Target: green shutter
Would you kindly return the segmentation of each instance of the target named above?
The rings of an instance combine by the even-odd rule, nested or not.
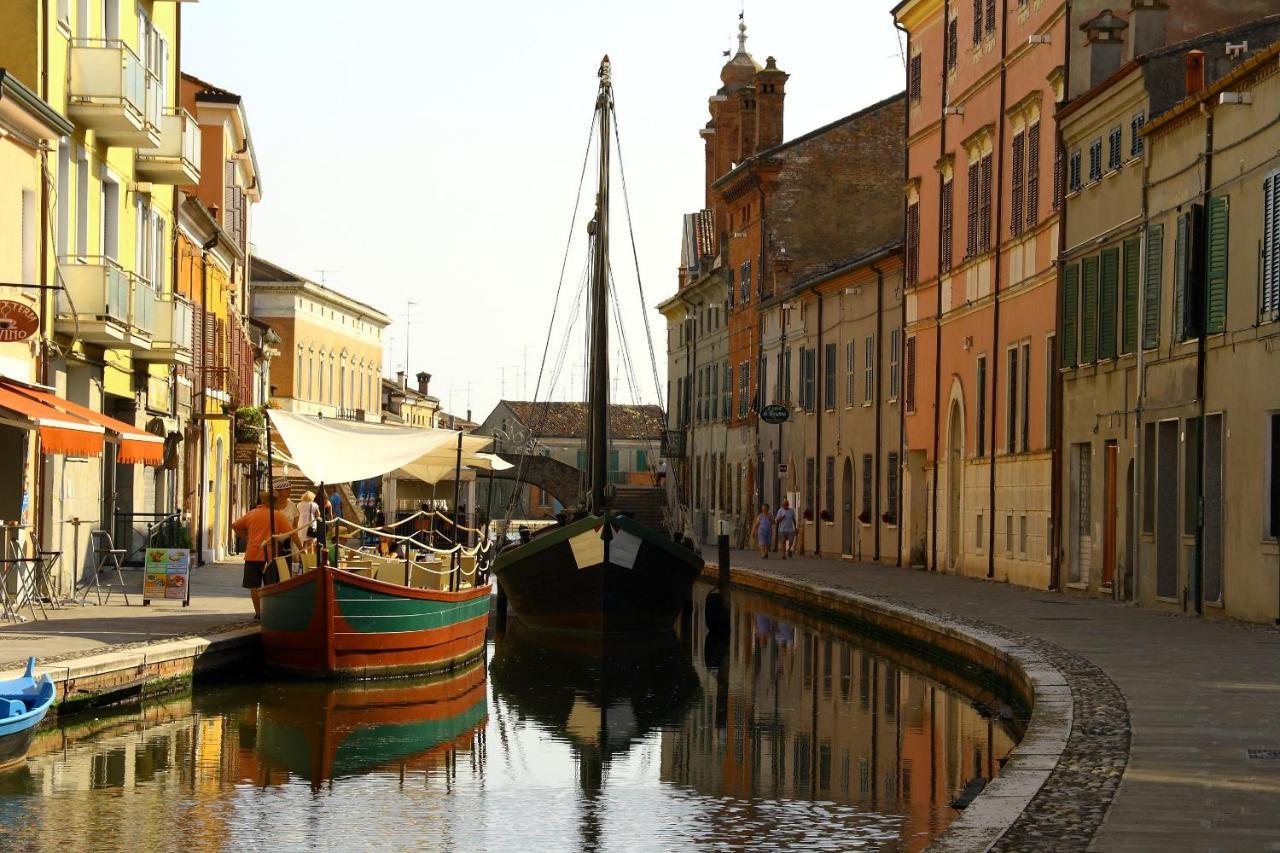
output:
[[[636,461],[634,470],[641,472],[648,472],[647,451],[643,450],[637,450],[635,457]]]
[[[1095,361],[1097,354],[1097,322],[1096,311],[1098,300],[1098,256],[1084,258],[1082,265],[1081,304],[1080,361],[1087,364]]]
[[[1189,223],[1187,214],[1180,214],[1177,218],[1174,252],[1174,271],[1175,275],[1174,288],[1173,323],[1174,340],[1179,341],[1186,340],[1189,336],[1187,328],[1187,285],[1190,278],[1186,254],[1188,238]]]
[[[1136,238],[1124,242],[1123,253],[1122,318],[1121,353],[1133,353],[1136,347],[1137,333],[1137,302],[1139,270],[1140,241]]]
[[[1079,264],[1071,264],[1066,266],[1063,273],[1062,304],[1062,325],[1061,368],[1074,368],[1077,363],[1077,354],[1079,283]]]
[[[1222,332],[1225,328],[1227,301],[1227,277],[1229,236],[1228,231],[1229,205],[1227,196],[1215,196],[1210,199],[1207,211],[1206,281],[1207,291],[1206,333]]]
[[[1099,292],[1098,320],[1099,324],[1098,339],[1098,358],[1103,359],[1114,359],[1116,352],[1116,316],[1120,253],[1118,248],[1110,248],[1101,252],[1101,280]]]
[[[1163,253],[1163,227],[1160,225],[1148,226],[1146,238],[1146,254],[1143,287],[1143,349],[1156,348],[1159,344],[1160,308]]]

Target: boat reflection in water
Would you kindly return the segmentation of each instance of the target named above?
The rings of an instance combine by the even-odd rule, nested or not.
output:
[[[264,684],[258,705],[256,754],[271,769],[284,770],[308,780],[316,788],[334,779],[381,769],[395,769],[401,772],[428,769],[461,741],[468,742],[487,717],[484,661],[480,661],[440,678],[346,684],[301,681]]]

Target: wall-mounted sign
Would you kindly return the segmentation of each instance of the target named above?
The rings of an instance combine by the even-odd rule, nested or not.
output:
[[[252,465],[256,462],[259,449],[259,442],[238,442],[233,445],[233,454],[232,461],[237,464],[248,465]]]
[[[39,330],[39,317],[27,304],[10,300],[0,300],[0,343],[24,341]]]
[[[783,462],[778,464],[778,474],[783,475],[787,474],[789,469],[788,467],[788,463]]]
[[[789,419],[790,411],[787,406],[780,404],[770,404],[762,408],[760,412],[760,418],[765,422],[771,424],[781,424]]]

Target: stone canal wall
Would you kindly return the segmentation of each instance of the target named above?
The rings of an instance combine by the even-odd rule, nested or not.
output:
[[[258,624],[240,624],[196,636],[182,637],[155,642],[109,647],[94,653],[79,653],[37,660],[37,672],[50,674],[55,684],[57,697],[50,718],[175,690],[188,685],[193,677],[232,667],[255,667],[261,655]],[[21,677],[22,667],[0,670],[0,680]]]
[[[929,848],[950,853],[1018,847],[1034,839],[1022,837],[1024,832],[1039,834],[1023,817],[1064,758],[1073,728],[1074,714],[1072,690],[1062,673],[1033,642],[996,634],[957,620],[948,615],[872,598],[802,580],[734,566],[731,572],[732,585],[782,599],[790,604],[835,620],[856,622],[858,629],[891,642],[897,642],[924,658],[957,664],[983,687],[989,688],[1002,683],[1031,714],[1027,731],[1000,772]],[[719,571],[708,563],[703,576],[714,581]],[[1045,827],[1044,842],[1052,838],[1052,827]]]

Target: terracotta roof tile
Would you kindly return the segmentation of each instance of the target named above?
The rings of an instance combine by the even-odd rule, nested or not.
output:
[[[588,406],[580,402],[540,402],[503,400],[502,403],[510,409],[520,421],[538,437],[582,437],[587,433]],[[663,410],[657,405],[628,405],[616,404],[610,406],[610,436],[616,439],[643,439],[660,440],[663,432]]]

